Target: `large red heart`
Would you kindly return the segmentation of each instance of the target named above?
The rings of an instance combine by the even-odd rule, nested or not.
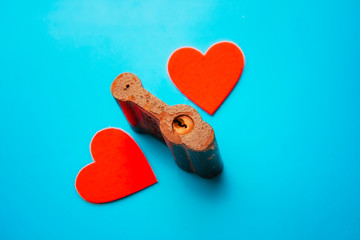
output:
[[[230,42],[220,42],[210,47],[205,55],[196,49],[188,47],[177,49],[171,56],[168,62],[168,69],[169,75],[173,82],[181,92],[197,105],[210,114],[215,112],[230,93],[240,78],[244,65],[244,57],[240,48],[236,45]]]
[[[90,202],[95,203],[103,203],[113,201],[124,197],[141,190],[157,182],[156,178],[150,166],[140,148],[132,138],[122,130],[113,128],[107,128],[96,133],[91,142],[90,147],[92,156],[95,162],[84,167],[77,176],[75,185],[77,190],[81,197]]]

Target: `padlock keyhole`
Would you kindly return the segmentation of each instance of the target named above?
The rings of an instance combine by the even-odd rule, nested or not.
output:
[[[180,127],[184,127],[186,130],[187,126],[184,122],[184,120],[180,118],[176,118],[174,121],[174,124],[176,124]]]
[[[192,119],[189,116],[183,115],[176,117],[173,121],[172,125],[175,132],[182,135],[185,134],[189,133],[193,128],[194,124]]]

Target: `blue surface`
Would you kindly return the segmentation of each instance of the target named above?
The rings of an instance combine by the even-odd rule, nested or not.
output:
[[[58,1],[1,1],[0,6],[0,102],[1,106],[0,127],[0,239],[278,239],[360,239],[360,7],[358,1],[190,1],[164,1],[127,3],[118,1],[85,1],[62,0]],[[110,85],[116,76],[123,72],[133,72],[139,76],[148,90],[169,104],[193,104],[182,95],[170,81],[167,72],[167,61],[172,51],[183,46],[191,46],[205,52],[210,45],[222,40],[233,41],[242,48],[246,59],[245,67],[240,82],[214,116],[210,116],[195,106],[206,121],[213,125],[226,168],[220,179],[208,181],[182,171],[176,166],[169,150],[153,138],[133,132],[110,94]],[[90,140],[97,131],[109,126],[118,127],[128,132],[138,143],[147,157],[158,179],[157,184],[125,199],[108,204],[98,205],[87,203],[77,194],[74,185],[76,175],[81,168],[92,161],[89,151]]]

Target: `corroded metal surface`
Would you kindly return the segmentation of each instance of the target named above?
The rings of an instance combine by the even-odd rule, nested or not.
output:
[[[120,106],[132,128],[137,132],[148,133],[165,142],[170,149],[178,166],[182,169],[188,172],[192,172],[204,178],[212,178],[222,173],[223,165],[213,129],[208,123],[204,122],[198,112],[193,108],[187,105],[180,104],[180,105],[169,106],[144,89],[139,78],[135,75],[131,73],[122,73],[112,82],[111,91],[115,99]]]

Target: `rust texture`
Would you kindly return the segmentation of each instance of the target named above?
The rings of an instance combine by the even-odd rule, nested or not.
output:
[[[223,166],[214,132],[211,126],[203,120],[198,112],[193,107],[182,104],[170,106],[160,100],[143,88],[141,81],[137,76],[131,73],[121,73],[114,81],[111,86],[111,90],[112,94],[124,113],[130,125],[135,131],[143,133],[149,133],[165,143],[171,151],[178,166],[185,171],[194,173],[205,178],[212,178],[218,175],[222,172]]]

